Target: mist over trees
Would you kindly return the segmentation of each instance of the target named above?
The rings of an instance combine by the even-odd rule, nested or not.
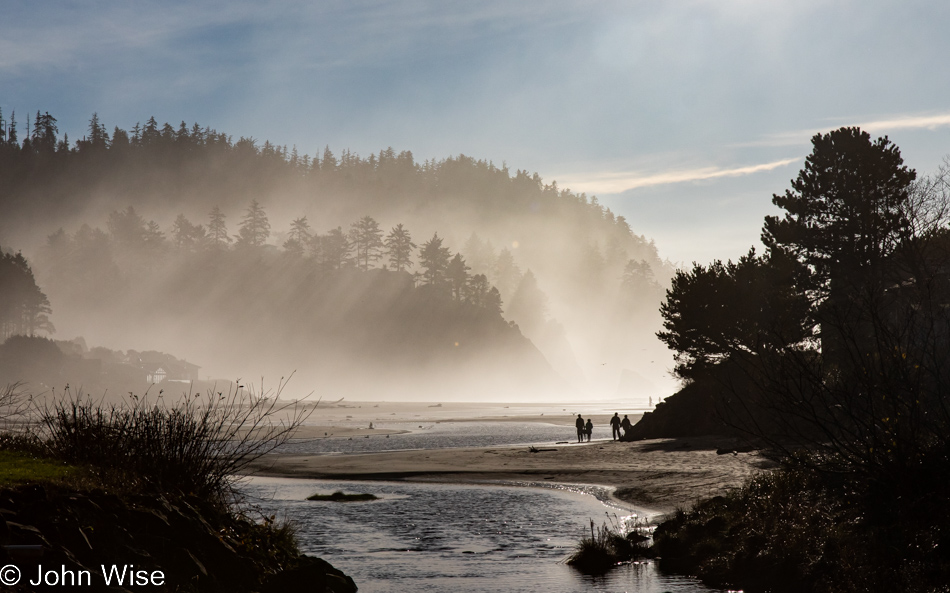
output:
[[[266,322],[287,332],[309,327],[323,341],[330,318],[366,305],[365,294],[342,295],[343,290],[381,291],[377,306],[395,306],[412,293],[493,314],[516,325],[558,370],[572,368],[567,379],[577,388],[596,387],[603,395],[615,396],[623,369],[661,377],[666,369],[647,360],[663,358],[663,347],[651,335],[660,327],[656,307],[673,266],[659,258],[654,244],[633,233],[627,221],[592,199],[542,182],[538,175],[463,156],[417,163],[410,152],[386,149],[364,158],[345,150],[336,155],[328,146],[315,158],[251,138],[234,138],[198,124],[160,125],[153,117],[129,130],[109,129],[94,114],[82,139],[59,138],[55,117],[37,113],[24,140],[11,113],[0,137],[0,232],[32,255],[62,331],[82,335],[97,343],[129,347],[128,331],[157,338],[156,347],[208,362],[207,339],[193,335],[206,324],[243,327],[246,335],[268,336],[265,349],[274,350],[278,332],[259,329]],[[373,342],[367,321],[353,319],[343,342]],[[653,289],[633,289],[626,269],[634,263]],[[223,349],[248,353],[254,348],[235,337]],[[212,350],[210,368],[225,368],[219,348]],[[397,344],[402,331],[393,329],[379,343]],[[286,322],[303,302],[303,325]],[[320,356],[307,356],[307,364],[327,364]],[[288,303],[288,294],[297,294],[299,303]]]

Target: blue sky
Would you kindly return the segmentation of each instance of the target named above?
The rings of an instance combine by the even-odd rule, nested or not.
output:
[[[21,123],[38,109],[52,113],[72,139],[80,137],[93,110],[109,126],[129,128],[153,115],[161,122],[197,122],[234,135],[268,139],[314,155],[325,145],[366,155],[388,146],[413,152],[419,160],[463,153],[539,173],[562,186],[592,194],[629,219],[636,232],[654,238],[662,254],[680,263],[738,256],[757,240],[763,214],[772,212],[770,195],[784,190],[801,165],[813,133],[845,125],[863,125],[876,135],[886,134],[902,148],[906,162],[924,174],[936,170],[950,149],[950,2],[700,0],[599,2],[503,2],[191,0],[187,1],[5,1],[0,22],[0,105],[6,118],[14,108]]]

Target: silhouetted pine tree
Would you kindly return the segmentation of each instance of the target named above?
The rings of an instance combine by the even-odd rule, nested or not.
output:
[[[37,285],[31,268],[20,252],[13,254],[0,253],[0,343],[13,335],[25,335],[32,336],[39,331],[51,334],[55,331],[49,320],[51,309],[48,298]]]
[[[413,249],[417,247],[412,241],[409,231],[405,229],[402,222],[392,229],[385,239],[385,245],[391,269],[398,272],[404,271],[412,267],[411,254]]]
[[[376,221],[368,215],[362,217],[359,221],[351,225],[350,236],[350,242],[354,246],[357,266],[364,271],[381,258],[383,253],[382,249],[384,245],[383,238],[383,232]]]
[[[445,285],[447,272],[450,260],[450,250],[442,246],[443,241],[436,232],[431,239],[422,245],[419,256],[420,265],[422,268],[422,276],[426,284],[437,287]]]
[[[259,247],[264,245],[270,234],[270,225],[264,209],[256,200],[252,200],[244,217],[239,228],[239,232],[236,238],[236,246],[241,247]]]
[[[225,221],[225,216],[216,204],[212,209],[209,216],[208,234],[209,240],[214,247],[224,248],[233,241],[228,232]]]
[[[457,252],[447,266],[445,276],[453,297],[458,302],[462,300],[469,280],[468,271],[471,269],[466,265],[464,259]]]
[[[307,220],[306,216],[295,219],[292,223],[288,237],[282,247],[288,252],[298,257],[303,255],[304,251],[308,248],[313,237],[310,226]]]

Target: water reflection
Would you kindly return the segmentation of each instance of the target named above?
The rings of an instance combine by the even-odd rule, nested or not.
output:
[[[594,518],[596,522],[622,520],[630,512],[607,506],[588,494],[566,490],[474,485],[452,485],[380,482],[338,482],[268,478],[256,478],[242,488],[267,512],[296,522],[303,551],[324,558],[354,578],[363,593],[396,591],[470,593],[513,591],[529,593],[622,592],[659,593],[695,593],[711,591],[694,580],[660,574],[653,563],[625,565],[600,578],[582,575],[562,563]],[[336,490],[374,493],[382,498],[376,502],[342,503],[306,501],[306,497],[316,492],[330,493]]]

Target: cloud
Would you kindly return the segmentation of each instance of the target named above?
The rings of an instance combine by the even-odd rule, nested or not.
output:
[[[653,173],[647,173],[623,171],[602,172],[585,175],[568,175],[558,182],[561,186],[570,188],[574,191],[592,194],[612,194],[643,187],[690,182],[729,177],[738,177],[773,170],[802,160],[801,156],[754,165],[730,168],[708,167],[689,169],[677,169]]]
[[[176,47],[175,42],[185,33],[202,31],[208,28],[247,21],[255,16],[252,2],[225,3],[220,0],[193,5],[179,4],[171,9],[163,3],[148,1],[129,6],[110,0],[102,0],[79,7],[59,2],[56,10],[50,8],[48,18],[41,27],[32,26],[33,16],[30,11],[14,12],[6,22],[0,24],[0,74],[22,71],[33,73],[40,68],[67,69],[81,63],[86,70],[107,60],[111,61],[140,57],[142,52],[188,52],[185,48]]]
[[[64,69],[102,59],[118,60],[131,50],[134,58],[142,58],[138,52],[187,55],[195,50],[196,37],[207,46],[226,49],[233,46],[215,30],[225,27],[242,27],[247,34],[239,43],[252,43],[255,50],[264,50],[259,60],[295,58],[294,65],[316,61],[321,65],[347,65],[390,60],[440,41],[459,45],[483,39],[487,35],[516,34],[528,24],[565,25],[587,18],[583,9],[569,0],[546,3],[547,10],[541,11],[537,2],[511,4],[497,0],[475,4],[455,3],[450,5],[414,0],[398,3],[381,0],[327,0],[316,4],[302,0],[144,0],[133,5],[119,0],[93,0],[79,6],[60,0],[52,2],[42,26],[37,26],[33,8],[26,4],[5,13],[0,23],[0,75],[40,68]]]
[[[950,126],[950,112],[926,115],[899,115],[856,123],[855,120],[840,120],[836,123],[820,128],[806,129],[769,135],[760,140],[733,145],[739,147],[774,147],[806,145],[814,135],[825,133],[831,130],[846,126],[856,126],[870,133],[888,133],[899,130],[918,129],[935,130],[939,128]]]
[[[901,129],[924,129],[933,130],[940,127],[950,126],[950,113],[919,116],[900,116],[890,119],[879,120],[867,122],[857,125],[861,128],[870,132],[884,132]]]

